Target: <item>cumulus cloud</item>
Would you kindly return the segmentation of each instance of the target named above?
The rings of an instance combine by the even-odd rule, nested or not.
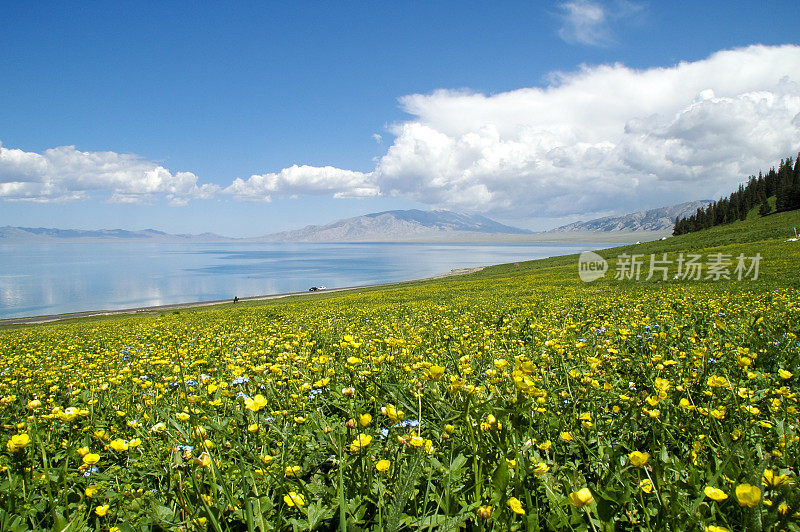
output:
[[[46,150],[42,153],[28,152],[18,149],[5,148],[0,143],[0,198],[11,201],[58,202],[87,199],[99,195],[106,195],[111,202],[136,203],[151,201],[163,197],[176,205],[182,205],[192,199],[203,199],[212,197],[220,187],[212,184],[198,184],[198,177],[190,172],[171,172],[165,168],[134,155],[111,152],[82,152],[71,146],[63,146]]]
[[[748,175],[800,149],[800,85],[795,65],[800,64],[800,46],[754,47],[717,52],[705,60],[637,71],[620,64],[582,67],[579,71],[554,73],[546,87],[523,89],[492,95],[446,90],[406,96],[400,102],[413,119],[394,127],[395,140],[372,174],[383,194],[408,197],[433,206],[483,211],[505,217],[559,217],[627,210],[725,194]]]
[[[247,179],[238,178],[222,192],[232,195],[235,199],[247,201],[270,201],[273,195],[293,197],[303,195],[326,195],[338,198],[349,198],[368,197],[378,195],[379,191],[370,174],[336,168],[331,166],[320,167],[294,165],[279,172],[251,176]]]
[[[718,52],[703,60],[639,71],[619,64],[580,67],[576,71],[552,73],[545,85],[490,95],[464,91],[441,90],[428,94],[412,94],[399,99],[410,119],[389,128],[395,137],[370,173],[331,167],[296,166],[235,180],[226,188],[200,183],[192,172],[174,172],[133,155],[110,152],[81,152],[70,146],[51,149],[40,154],[0,147],[0,199],[36,201],[64,201],[84,199],[104,194],[113,202],[141,202],[164,196],[176,204],[221,193],[237,201],[269,201],[274,197],[321,196],[352,198],[382,196],[404,197],[433,207],[482,212],[507,220],[573,220],[726,195],[747,176],[800,151],[800,46],[756,46]]]

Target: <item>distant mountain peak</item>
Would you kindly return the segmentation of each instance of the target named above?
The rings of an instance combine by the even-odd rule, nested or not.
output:
[[[576,232],[580,231],[603,232],[664,231],[672,229],[676,218],[694,214],[698,208],[705,208],[712,200],[697,200],[664,207],[621,215],[604,217],[586,221],[579,221],[552,229],[547,232]]]
[[[529,234],[530,231],[506,225],[483,216],[443,210],[424,211],[416,209],[377,212],[335,221],[325,225],[311,225],[299,230],[287,231],[266,236],[257,240],[284,241],[401,241],[451,237],[472,234]]]

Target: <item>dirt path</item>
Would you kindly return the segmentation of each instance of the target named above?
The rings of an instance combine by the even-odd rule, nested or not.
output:
[[[196,302],[113,310],[88,311],[65,314],[19,318],[13,318],[0,320],[0,327],[31,324],[40,324],[80,318],[129,314],[148,313],[198,308],[233,303],[231,299]],[[462,275],[476,272],[485,268],[483,267],[455,269],[447,273],[427,278],[406,281],[326,289],[322,291],[285,293],[278,294],[244,297],[239,298],[239,302],[276,299],[294,296],[307,296],[313,294],[327,293],[394,285],[430,280],[440,279],[457,275]]]

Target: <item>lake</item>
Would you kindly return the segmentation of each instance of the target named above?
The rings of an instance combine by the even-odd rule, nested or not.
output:
[[[57,242],[53,243],[0,243],[0,319],[95,310],[110,310],[303,291],[313,286],[332,288],[410,280],[446,273],[453,269],[514,262],[608,247],[615,244],[545,243],[508,244],[459,243],[230,243]]]

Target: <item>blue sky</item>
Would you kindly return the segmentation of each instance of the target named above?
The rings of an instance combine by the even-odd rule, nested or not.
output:
[[[236,236],[263,234],[370,212],[400,208],[444,208],[481,213],[518,226],[541,229],[572,221],[727,193],[745,176],[800,150],[800,49],[796,46],[798,2],[653,2],[572,0],[559,2],[316,2],[197,4],[165,2],[1,3],[0,38],[0,225],[139,229],[149,227],[174,232],[213,232]]]

